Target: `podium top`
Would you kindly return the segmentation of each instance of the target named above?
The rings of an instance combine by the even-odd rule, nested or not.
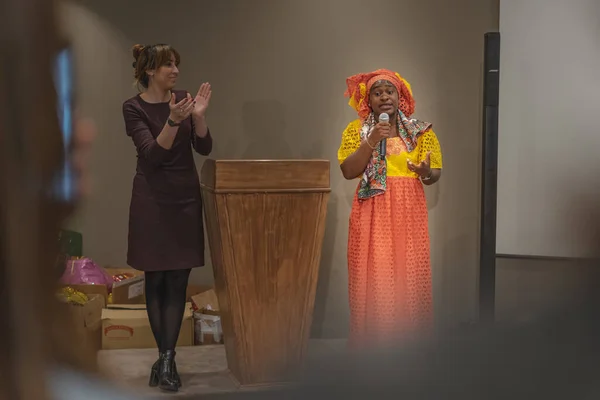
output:
[[[330,192],[330,162],[326,160],[219,160],[207,159],[204,164],[201,171],[201,186],[205,189],[219,193],[252,192]]]

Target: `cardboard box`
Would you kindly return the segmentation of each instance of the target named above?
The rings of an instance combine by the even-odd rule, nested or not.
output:
[[[101,301],[103,305],[103,307],[106,306],[108,297],[108,291],[106,285],[96,285],[80,284],[78,285],[61,285],[64,287],[70,287],[89,296],[97,295],[101,297]]]
[[[134,275],[134,277],[118,282],[113,282],[112,295],[112,304],[145,304],[145,277],[143,272],[129,268],[115,268],[109,267],[105,270],[112,276],[124,273],[130,273]]]
[[[146,309],[144,305],[119,305],[113,304],[102,311],[102,349],[108,350],[117,349],[156,348],[154,337],[152,333],[147,314]],[[177,342],[177,346],[192,346],[194,343],[194,330],[191,303],[186,303],[186,307],[182,323],[180,334]]]
[[[89,300],[85,305],[65,304],[71,313],[74,324],[73,328],[82,347],[94,353],[101,349],[101,332],[102,322],[101,318],[104,303],[104,299],[99,295],[88,295]]]
[[[201,285],[190,283],[186,289],[186,301],[191,301],[191,297],[195,295],[206,291],[212,289],[212,286],[202,285]]]
[[[114,283],[112,291],[112,303],[117,304],[145,304],[144,281],[144,276],[143,272],[130,268],[120,268],[108,267],[104,269],[112,276],[124,273],[132,273],[134,277],[123,281]],[[97,294],[103,297],[105,307],[108,303],[109,294],[106,285],[98,285],[80,284],[78,285],[67,285],[74,289],[89,295]]]
[[[196,312],[200,312],[204,314],[211,315],[220,315],[220,311],[219,307],[218,300],[215,290],[212,288],[208,288],[203,291],[195,295],[191,296],[192,309]]]

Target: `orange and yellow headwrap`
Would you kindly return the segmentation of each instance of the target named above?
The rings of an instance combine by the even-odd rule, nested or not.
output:
[[[350,97],[349,105],[357,111],[360,119],[364,121],[371,112],[368,102],[370,91],[374,83],[383,80],[387,80],[395,86],[399,95],[399,108],[406,117],[410,117],[414,112],[415,104],[411,88],[409,83],[397,73],[386,69],[379,69],[369,73],[361,73],[352,76],[346,79],[347,89],[344,96]]]

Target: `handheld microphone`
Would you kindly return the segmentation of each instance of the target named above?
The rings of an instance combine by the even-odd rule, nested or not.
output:
[[[380,151],[382,156],[385,157],[386,153],[386,139],[383,139],[380,143]],[[384,122],[388,123],[390,118],[388,114],[386,113],[381,113],[378,118],[379,122]]]

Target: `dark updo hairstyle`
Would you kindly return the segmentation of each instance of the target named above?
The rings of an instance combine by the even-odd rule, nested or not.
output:
[[[149,84],[149,77],[147,73],[148,70],[155,70],[162,66],[169,64],[173,55],[177,66],[180,62],[180,55],[174,48],[167,44],[143,45],[137,44],[132,47],[133,56],[135,61],[133,63],[135,83],[147,89]]]

